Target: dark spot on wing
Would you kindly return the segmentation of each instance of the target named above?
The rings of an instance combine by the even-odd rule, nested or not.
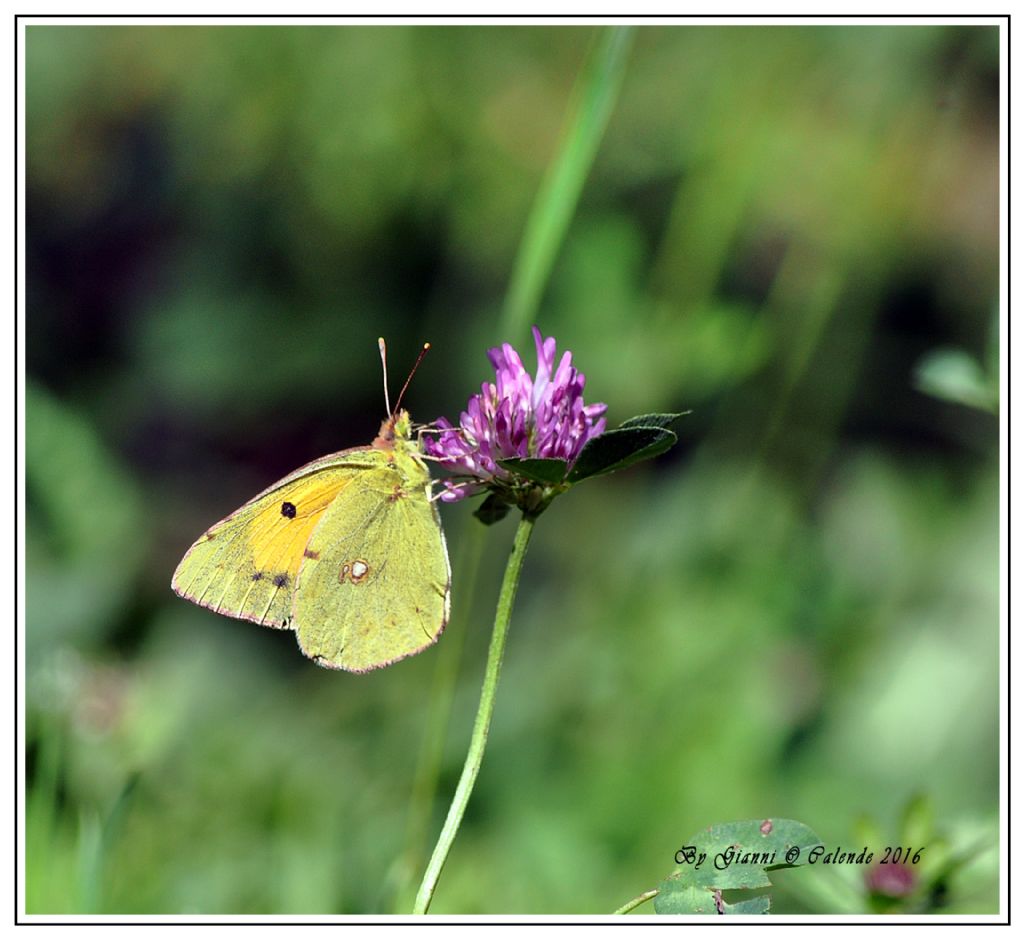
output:
[[[293,503],[285,501],[281,506],[281,515],[292,520],[296,515],[296,508]]]
[[[264,575],[262,571],[256,571],[251,577],[252,581],[258,581],[262,579]]]
[[[320,557],[320,552],[313,550],[307,547],[304,551],[304,556],[307,558],[316,560]]]
[[[276,587],[283,588],[287,586],[289,582],[289,578],[287,573],[279,573],[274,576],[273,582]]]

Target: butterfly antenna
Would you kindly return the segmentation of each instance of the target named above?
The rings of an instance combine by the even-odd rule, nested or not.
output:
[[[395,410],[392,414],[396,414],[400,407],[402,400],[411,380],[424,356],[431,346],[429,342],[425,342],[420,352],[403,386],[398,399],[396,403]]]
[[[388,384],[386,358],[386,344],[383,337],[378,337],[378,344],[380,356],[382,362],[383,378],[385,401],[387,414],[390,417],[392,413],[389,402]]]

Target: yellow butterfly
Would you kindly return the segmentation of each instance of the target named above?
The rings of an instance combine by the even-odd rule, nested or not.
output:
[[[401,397],[370,446],[356,447],[316,459],[281,479],[205,532],[190,548],[174,573],[171,586],[179,596],[220,613],[272,627],[295,630],[301,650],[321,666],[359,672],[383,667],[426,648],[437,640],[448,620],[450,605],[450,565],[436,504],[431,499],[431,478],[413,434],[409,412],[400,409]],[[378,340],[385,369],[385,399],[388,393],[384,339]]]

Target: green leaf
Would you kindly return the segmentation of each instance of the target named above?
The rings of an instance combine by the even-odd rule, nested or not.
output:
[[[751,899],[742,901],[732,904],[722,901],[722,913],[727,915],[742,914],[768,914],[770,907],[770,898],[767,896],[759,896]]]
[[[491,492],[474,512],[476,518],[486,525],[491,525],[502,520],[508,513],[511,506],[496,494]]]
[[[938,349],[929,353],[919,362],[915,374],[915,382],[918,389],[930,395],[960,404],[992,412],[998,410],[998,388],[995,380],[986,375],[977,361],[963,349]]]
[[[666,881],[659,885],[659,892],[654,899],[654,909],[657,914],[717,914],[714,893],[709,889],[680,881],[672,882]]]
[[[30,661],[34,652],[57,648],[68,641],[87,642],[86,635],[103,635],[123,612],[149,551],[151,532],[138,482],[103,441],[94,416],[29,380],[24,388],[26,420],[29,428],[24,449],[26,493],[31,509],[26,524],[30,558],[26,573],[27,591],[34,598],[27,610],[27,645]]]
[[[657,427],[625,427],[608,431],[590,440],[584,447],[575,465],[567,478],[568,482],[575,483],[587,478],[619,470],[637,462],[659,455],[673,446],[679,438],[671,431]]]
[[[656,914],[705,914],[709,915],[768,914],[770,907],[770,898],[766,896],[759,896],[733,903],[728,902],[722,895],[721,891],[682,885],[668,893],[663,889],[654,900]]]
[[[543,484],[556,484],[562,482],[565,478],[567,467],[566,461],[559,459],[525,458],[510,458],[497,461],[499,465],[513,473]]]
[[[673,413],[655,413],[635,416],[625,421],[620,425],[620,429],[635,427],[648,427],[667,428],[679,418],[692,413],[692,411],[688,411]]]
[[[757,819],[713,826],[691,837],[681,847],[676,859],[683,862],[659,887],[654,902],[656,913],[706,913],[711,914],[766,913],[771,902],[766,895],[731,904],[722,898],[721,891],[769,887],[771,883],[766,871],[780,867],[798,866],[807,862],[808,851],[822,842],[810,828],[801,823],[786,819]]]

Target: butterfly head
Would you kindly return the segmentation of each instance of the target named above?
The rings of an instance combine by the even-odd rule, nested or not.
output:
[[[412,422],[409,413],[405,409],[401,409],[381,422],[380,430],[372,445],[374,448],[387,450],[394,449],[396,441],[405,442],[411,438],[412,430]]]

